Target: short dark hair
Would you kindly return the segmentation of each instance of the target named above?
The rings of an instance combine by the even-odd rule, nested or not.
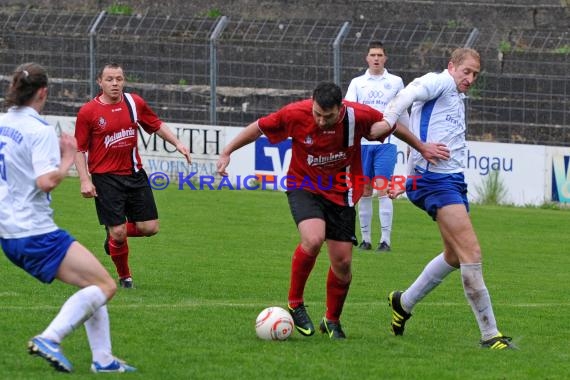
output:
[[[374,41],[369,42],[368,47],[368,51],[375,48],[379,48],[383,49],[384,53],[386,53],[384,46],[382,42],[378,40],[374,40]]]
[[[11,82],[8,89],[5,99],[8,106],[21,106],[29,103],[39,89],[44,88],[48,86],[48,78],[46,69],[38,63],[30,62],[19,65],[13,73]]]
[[[101,79],[102,77],[103,71],[107,68],[119,69],[123,69],[122,65],[116,62],[106,62],[101,68],[97,75],[97,79]]]
[[[323,82],[318,84],[316,88],[314,89],[312,98],[322,109],[327,110],[332,108],[336,106],[342,106],[342,91],[339,86],[332,82]]]

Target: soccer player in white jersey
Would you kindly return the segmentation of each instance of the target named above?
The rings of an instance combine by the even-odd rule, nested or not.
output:
[[[429,73],[413,81],[392,100],[386,108],[383,121],[389,126],[393,125],[401,114],[411,105],[410,129],[422,142],[445,143],[450,150],[451,156],[449,160],[441,160],[435,164],[427,162],[413,150],[411,154],[411,169],[417,177],[414,182],[410,177],[406,184],[406,195],[416,206],[426,211],[437,223],[443,243],[443,252],[430,261],[407,290],[390,292],[388,298],[392,313],[391,330],[396,335],[403,335],[406,321],[411,317],[413,308],[451,272],[460,268],[464,292],[477,321],[481,335],[480,345],[485,348],[496,349],[516,348],[511,339],[498,330],[489,293],[483,278],[481,249],[469,216],[469,206],[467,198],[467,187],[463,173],[466,162],[465,120],[464,95],[476,80],[480,72],[480,57],[477,51],[467,48],[460,48],[453,51],[446,70],[440,73]],[[390,190],[390,196],[398,196],[398,191]]]
[[[361,250],[368,250],[372,249],[371,229],[373,210],[373,187],[376,188],[379,201],[379,218],[381,229],[381,235],[377,249],[378,252],[386,252],[391,250],[391,235],[394,210],[392,200],[388,195],[388,182],[393,175],[397,157],[397,137],[391,135],[382,143],[362,138],[362,156],[363,174],[371,180],[375,178],[375,186],[371,183],[364,184],[364,192],[358,207],[362,242],[358,245]],[[344,99],[368,105],[384,113],[386,106],[404,86],[401,78],[388,72],[384,67],[388,57],[381,41],[374,41],[368,44],[368,52],[366,58],[368,68],[364,75],[355,77],[350,83]],[[398,122],[407,127],[409,123],[409,117],[407,111],[402,113]]]
[[[81,325],[85,326],[93,358],[91,370],[95,372],[131,372],[136,370],[112,355],[109,319],[106,304],[116,293],[116,284],[101,264],[87,249],[54,223],[50,193],[67,175],[76,154],[76,142],[72,136],[62,134],[59,144],[54,128],[44,121],[39,114],[44,107],[48,94],[48,79],[45,69],[36,63],[26,63],[18,67],[13,74],[6,96],[6,102],[10,107],[5,115],[0,118],[0,245],[8,259],[41,282],[50,283],[55,279],[79,288],[64,304],[56,316],[44,331],[28,342],[29,353],[43,358],[58,371],[72,372],[72,365],[64,355],[60,346],[63,339]]]

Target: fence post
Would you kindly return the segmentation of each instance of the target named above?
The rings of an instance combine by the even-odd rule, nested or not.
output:
[[[477,28],[473,28],[467,39],[467,40],[464,45],[465,48],[472,48],[477,40],[479,36],[480,32]],[[467,132],[468,122],[469,118],[470,102],[470,98],[468,94],[467,93],[464,100],[465,116],[465,122],[466,134]]]
[[[341,68],[341,64],[340,45],[343,39],[348,32],[350,23],[347,21],[345,21],[335,39],[333,43],[333,63],[334,79],[334,83],[340,86],[341,84],[340,72]]]
[[[478,29],[477,28],[473,28],[467,40],[464,45],[465,48],[472,48],[474,45],[479,36],[480,33]]]
[[[96,57],[95,59],[96,52],[95,43],[96,31],[101,21],[105,15],[107,11],[101,11],[94,22],[89,31],[90,48],[89,52],[90,66],[90,78],[89,76],[90,84],[90,97],[94,98],[96,94],[95,86],[94,86],[96,79]]]
[[[217,75],[217,64],[216,43],[219,36],[227,24],[228,20],[227,16],[222,16],[216,26],[210,38],[210,124],[214,126],[217,125],[217,104],[216,97]]]

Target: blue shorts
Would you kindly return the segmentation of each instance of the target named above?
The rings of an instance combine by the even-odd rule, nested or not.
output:
[[[12,239],[4,239],[0,238],[0,242],[3,250],[10,261],[40,281],[46,283],[51,283],[55,278],[58,270],[69,248],[75,239],[64,230],[59,229],[53,232],[29,237]]]
[[[436,220],[438,209],[451,204],[464,204],[469,213],[469,205],[467,197],[467,185],[465,181],[463,173],[459,173],[445,174],[429,172],[421,172],[416,170],[415,173],[416,178],[408,178],[406,182],[406,194],[409,200],[418,207],[425,211],[431,216],[433,220]]]
[[[388,144],[384,144],[362,145],[362,162],[363,174],[370,179],[376,176],[382,176],[389,181],[394,172],[397,158],[397,146],[394,144]]]

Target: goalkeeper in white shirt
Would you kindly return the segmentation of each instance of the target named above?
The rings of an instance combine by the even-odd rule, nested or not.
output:
[[[365,183],[363,196],[360,200],[358,206],[361,236],[360,250],[372,250],[371,230],[373,211],[373,190],[376,189],[379,202],[378,212],[381,229],[381,234],[376,251],[381,252],[391,251],[391,234],[394,210],[392,200],[388,195],[388,184],[394,172],[397,156],[397,138],[392,134],[382,143],[361,138],[363,175],[375,183]],[[388,57],[381,41],[371,41],[368,46],[368,52],[366,58],[368,69],[363,75],[353,78],[348,88],[345,99],[368,105],[384,113],[387,104],[405,87],[401,78],[388,72],[384,67]],[[409,122],[407,110],[400,115],[398,122],[407,127]]]

